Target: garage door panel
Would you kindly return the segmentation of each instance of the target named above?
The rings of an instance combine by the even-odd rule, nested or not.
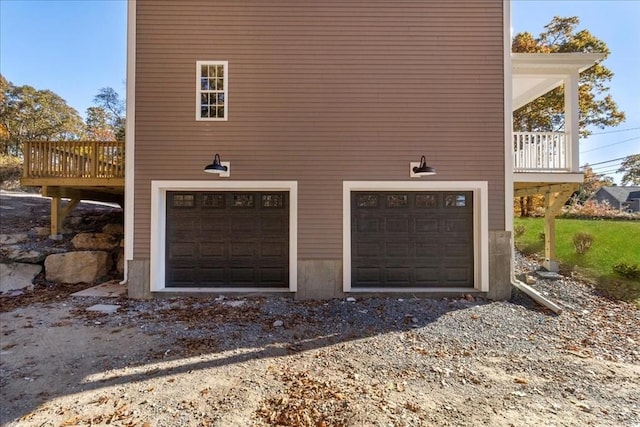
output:
[[[261,283],[268,285],[279,285],[285,281],[288,273],[286,269],[281,267],[276,267],[272,268],[266,267],[260,268],[261,279]]]
[[[365,216],[364,215],[357,218],[355,222],[356,222],[355,226],[358,232],[362,232],[365,233],[369,232],[376,233],[380,231],[380,218]]]
[[[439,252],[439,245],[435,243],[430,243],[416,242],[415,247],[415,257],[426,259],[435,254]]]
[[[279,259],[286,255],[287,245],[283,242],[263,242],[261,246],[261,257],[264,258],[275,257]]]
[[[259,218],[260,224],[260,230],[264,233],[271,233],[280,234],[284,232],[288,229],[288,221],[284,221],[281,217],[263,217]]]
[[[247,266],[243,267],[232,267],[230,270],[231,280],[232,284],[241,285],[253,285],[256,281],[256,269],[251,266]]]
[[[393,285],[402,287],[410,285],[411,272],[412,268],[408,266],[403,267],[387,267],[385,270],[386,278],[386,282]]]
[[[169,258],[175,260],[182,259],[193,260],[197,255],[197,249],[196,244],[189,242],[183,243],[179,242],[171,246],[169,253]]]
[[[444,230],[448,233],[459,233],[464,236],[467,236],[469,227],[468,225],[471,218],[469,215],[461,215],[456,218],[447,218],[445,221],[445,225]]]
[[[174,229],[169,233],[169,237],[172,241],[183,242],[193,242],[201,234],[197,229],[193,230],[187,229]]]
[[[406,258],[410,256],[411,252],[411,243],[408,241],[404,242],[387,242],[385,245],[385,256],[391,258]]]
[[[356,242],[356,252],[359,257],[377,257],[381,254],[380,248],[381,244],[377,241],[367,242],[361,242]]]
[[[166,287],[289,287],[289,223],[288,192],[194,192],[167,193],[167,217],[165,269]],[[176,199],[178,207],[171,201],[177,195],[181,196]]]
[[[447,257],[457,258],[461,258],[466,259],[470,254],[470,249],[468,244],[464,243],[449,243],[444,246],[444,256]]]
[[[201,267],[199,272],[200,272],[200,286],[206,286],[214,284],[219,284],[224,283],[225,279],[225,269],[222,267],[209,266],[211,267]]]
[[[421,218],[419,217],[415,219],[415,229],[416,233],[437,233],[439,228],[439,222],[438,218],[433,217]]]
[[[236,233],[254,233],[258,231],[255,222],[256,218],[253,216],[245,216],[235,215],[230,217],[230,226],[231,232]]]
[[[408,233],[410,228],[409,225],[409,219],[405,217],[392,217],[390,218],[386,218],[384,223],[385,225],[385,229],[386,233],[400,233],[404,234]]]
[[[255,253],[255,246],[253,242],[244,242],[246,243],[239,242],[235,242],[230,245],[231,251],[231,256],[235,258],[254,258],[256,254]]]
[[[381,268],[377,267],[360,267],[355,269],[355,273],[358,284],[359,283],[363,286],[379,286],[381,279]]]
[[[458,286],[468,286],[468,283],[472,280],[471,273],[471,269],[463,267],[447,267],[444,269],[445,275],[444,282],[445,280],[445,285]]]
[[[226,226],[225,218],[220,217],[216,216],[212,216],[206,221],[202,221],[200,228],[201,232],[212,235],[213,233],[218,235],[222,234]]]
[[[423,286],[436,285],[440,282],[439,271],[440,270],[438,265],[434,265],[432,266],[427,266],[419,267],[415,268],[415,274],[416,284]]]
[[[473,192],[380,192],[351,192],[351,233],[352,287],[473,287],[474,256],[473,247],[474,240],[473,223]]]
[[[194,268],[190,267],[177,267],[173,269],[169,277],[169,279],[176,283],[188,283],[193,282],[196,278],[197,272]]]

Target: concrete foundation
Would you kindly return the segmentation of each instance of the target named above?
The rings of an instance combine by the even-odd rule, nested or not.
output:
[[[512,284],[511,286],[512,254],[511,233],[507,231],[489,231],[489,291],[486,298],[493,300],[507,300],[511,298]]]
[[[134,299],[151,299],[152,295],[150,291],[150,260],[132,260],[128,261],[128,274],[127,281],[128,297]]]
[[[295,299],[300,300],[322,300],[345,297],[343,290],[343,275],[342,260],[298,260],[298,281]],[[485,295],[492,300],[507,300],[511,298],[511,286],[512,254],[511,233],[506,231],[489,231],[489,292]],[[128,261],[128,296],[133,299],[149,299],[155,297],[150,291],[150,261],[146,259]],[[212,289],[211,295],[217,295],[217,291]],[[433,296],[427,290],[424,296]],[[390,296],[391,293],[374,294]],[[480,292],[469,290],[475,294]],[[163,297],[171,295],[163,293]],[[179,289],[175,294],[180,295]]]
[[[343,297],[344,295],[342,288],[342,260],[298,260],[298,290],[296,294],[296,299],[301,300],[317,299],[320,300]]]

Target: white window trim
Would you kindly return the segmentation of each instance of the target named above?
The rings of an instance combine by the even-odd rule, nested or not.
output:
[[[489,291],[489,274],[488,201],[488,183],[484,181],[425,181],[421,182],[409,181],[343,181],[343,292],[427,292],[432,293],[436,292],[457,293],[473,290],[484,292]],[[378,288],[351,288],[351,193],[355,191],[389,191],[473,191],[474,251],[474,288],[466,288],[430,287],[424,288],[394,288],[390,287]]]
[[[195,113],[196,121],[228,121],[229,113],[229,95],[228,88],[229,82],[228,61],[215,61],[196,61],[196,109]],[[224,109],[225,113],[223,118],[216,117],[214,118],[208,117],[203,119],[200,115],[201,111],[200,110],[201,106],[200,102],[201,98],[201,76],[200,71],[202,65],[222,65],[224,68]]]
[[[150,272],[150,291],[155,292],[171,292],[175,293],[192,292],[222,293],[245,292],[295,292],[297,288],[297,224],[298,200],[297,181],[236,181],[230,182],[208,181],[151,181],[151,249]],[[217,287],[167,288],[165,280],[166,216],[167,211],[166,200],[167,191],[289,191],[289,288],[253,288],[249,287],[241,288],[235,287],[223,288]]]

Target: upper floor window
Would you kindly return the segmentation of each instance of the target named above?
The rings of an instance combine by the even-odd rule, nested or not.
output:
[[[197,70],[196,93],[196,120],[228,120],[228,104],[227,100],[228,86],[228,61],[197,61],[196,66]]]

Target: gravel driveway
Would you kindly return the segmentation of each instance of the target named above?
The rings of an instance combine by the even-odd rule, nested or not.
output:
[[[2,351],[0,383],[3,389],[0,422],[7,426],[125,425],[130,426],[370,426],[475,426],[479,425],[640,426],[640,312],[631,305],[605,300],[580,282],[564,279],[552,282],[540,281],[535,285],[567,309],[559,316],[537,306],[518,292],[510,302],[491,302],[462,297],[453,299],[378,298],[304,303],[282,298],[173,299],[138,301],[63,296],[2,312]],[[119,304],[116,314],[91,313],[84,309],[96,303]],[[527,269],[527,260],[519,260],[520,267]]]

